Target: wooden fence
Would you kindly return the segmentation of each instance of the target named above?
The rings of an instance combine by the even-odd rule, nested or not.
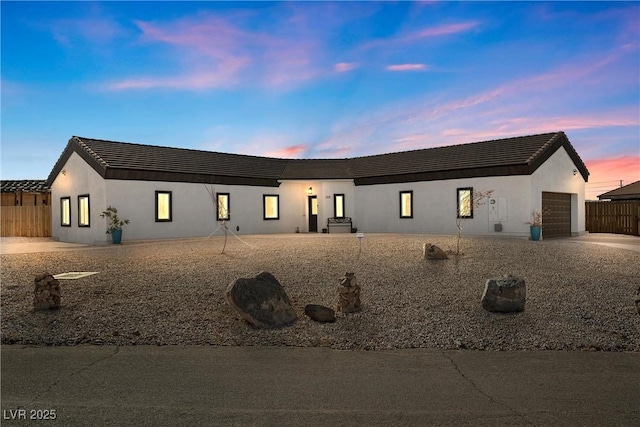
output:
[[[5,237],[51,237],[51,205],[40,205],[38,206],[0,206],[0,236]]]
[[[637,236],[640,235],[639,231],[640,213],[640,201],[594,201],[592,202],[586,202],[586,230],[592,233],[611,233],[633,235]]]

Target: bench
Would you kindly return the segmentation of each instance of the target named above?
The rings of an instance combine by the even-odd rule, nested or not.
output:
[[[346,217],[338,218],[332,217],[328,218],[327,227],[329,233],[333,232],[338,233],[352,233],[352,221],[350,217]]]

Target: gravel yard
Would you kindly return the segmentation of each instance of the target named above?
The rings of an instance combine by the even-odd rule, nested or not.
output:
[[[358,260],[358,241],[353,234],[293,234],[241,236],[248,246],[230,236],[224,254],[220,254],[224,237],[150,242],[126,242],[122,245],[57,252],[1,255],[1,328],[3,344],[65,345],[90,344],[131,345],[176,345],[320,346],[342,349],[424,348],[498,350],[573,350],[640,351],[640,318],[634,305],[634,295],[640,283],[640,257],[637,252],[563,240],[532,242],[522,238],[463,237],[461,258],[429,262],[422,259],[422,243],[431,242],[446,250],[455,250],[455,236],[366,234]],[[251,276],[261,271],[270,271],[281,282],[298,312],[299,320],[290,327],[274,330],[254,330],[225,302],[224,291],[233,278]],[[524,278],[528,287],[526,311],[516,314],[497,314],[485,312],[479,303],[486,279],[511,274]],[[362,291],[363,312],[340,316],[335,323],[320,325],[303,314],[305,304],[336,305],[338,280],[348,271],[355,272]],[[33,277],[42,272],[56,274],[71,271],[100,271],[95,275],[75,280],[61,280],[62,309],[53,311],[33,312]]]

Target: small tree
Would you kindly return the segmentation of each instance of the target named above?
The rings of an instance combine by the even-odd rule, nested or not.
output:
[[[478,191],[465,193],[463,197],[459,201],[457,208],[456,223],[457,229],[456,256],[460,255],[460,245],[463,221],[470,217],[460,213],[461,206],[466,206],[471,211],[485,204],[486,200],[490,198],[494,191],[495,190],[487,190],[485,191]]]
[[[131,222],[128,218],[123,220],[118,217],[118,211],[115,207],[109,206],[100,216],[103,218],[108,218],[110,222],[109,223],[107,229],[106,234],[111,234],[113,231],[122,229],[122,226]]]
[[[214,216],[216,216],[216,221],[218,218],[218,212],[225,212],[225,215],[223,216],[221,224],[216,230],[222,228],[224,233],[224,242],[223,247],[221,253],[224,254],[227,242],[228,228],[226,221],[228,214],[226,211],[226,207],[221,204],[216,191],[214,187],[208,185],[206,188],[209,194],[212,201],[214,212]]]

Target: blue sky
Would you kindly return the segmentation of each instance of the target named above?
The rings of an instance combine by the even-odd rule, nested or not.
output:
[[[131,142],[265,156],[322,158],[359,156],[564,130],[591,172],[587,197],[640,179],[640,5],[636,2],[284,2],[1,2],[2,179],[45,179],[72,135]]]

